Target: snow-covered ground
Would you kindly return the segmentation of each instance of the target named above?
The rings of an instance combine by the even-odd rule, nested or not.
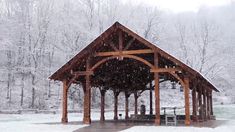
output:
[[[71,132],[80,128],[87,126],[88,125],[84,125],[72,124],[64,125],[59,123],[60,121],[61,115],[59,114],[0,114],[0,132]],[[156,131],[167,132],[173,131],[176,132],[219,132],[223,131],[230,132],[235,132],[235,105],[228,105],[224,106],[215,106],[214,111],[217,117],[217,119],[222,120],[229,120],[224,124],[215,128],[209,128],[187,127],[175,127],[153,126],[135,126],[125,130],[122,132],[142,132],[143,130],[146,132]],[[69,121],[81,121],[83,115],[80,113],[71,113],[73,114],[69,114]],[[92,120],[98,120],[100,116],[101,115],[97,112],[92,112]],[[105,116],[107,120],[108,119],[112,119],[113,115],[113,113],[111,112],[107,112]]]
[[[144,132],[142,131],[149,132],[155,131],[166,132],[173,132],[171,131],[178,132],[235,132],[235,105],[221,105],[217,106],[214,106],[214,113],[216,116],[217,120],[227,120],[225,123],[215,128],[210,128],[200,127],[202,128],[196,127],[175,127],[167,126],[169,127],[159,126],[135,126],[130,128],[123,131],[121,132]]]
[[[72,131],[85,126],[86,125],[73,125],[53,124],[45,124],[48,123],[58,122],[62,119],[60,119],[61,115],[57,114],[19,114],[21,115],[15,114],[1,114],[0,117],[0,131],[3,132],[72,132]],[[77,121],[77,118],[79,119],[80,119],[80,115],[76,118],[75,114],[70,114],[70,121]]]
[[[155,132],[159,131],[160,132],[235,132],[235,122],[233,121],[228,121],[230,122],[225,124],[225,125],[214,128],[206,128],[190,127],[170,127],[166,126],[168,127],[160,126],[137,126],[127,129],[121,132],[150,132],[156,131]]]

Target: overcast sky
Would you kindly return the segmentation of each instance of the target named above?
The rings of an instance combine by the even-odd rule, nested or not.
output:
[[[235,1],[235,0],[123,0],[124,2],[129,1],[133,1],[132,3],[138,4],[143,3],[145,4],[157,6],[158,8],[174,12],[176,13],[186,11],[196,11],[202,6],[208,6],[210,7],[224,5],[230,3],[231,1]]]

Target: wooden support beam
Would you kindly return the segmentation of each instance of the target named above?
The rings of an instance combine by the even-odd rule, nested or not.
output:
[[[132,38],[127,44],[124,49],[124,50],[128,50],[131,45],[135,40],[135,38]]]
[[[62,102],[63,100],[62,105],[62,117],[61,122],[63,123],[67,123],[68,122],[68,118],[67,113],[68,115],[67,106],[67,102],[68,96],[67,98],[68,94],[68,90],[69,86],[68,87],[68,82],[69,81],[65,80],[63,82],[63,98]]]
[[[194,87],[192,91],[192,104],[193,108],[192,106],[193,110],[192,114],[193,116],[193,121],[196,122],[197,120],[197,102],[196,95],[197,97],[196,92],[196,87]]]
[[[94,72],[90,70],[86,71],[80,71],[70,72],[73,74],[79,76],[92,75],[94,74]]]
[[[206,89],[204,88],[202,89],[203,95],[203,120],[206,121],[207,121],[207,114],[206,116],[207,112],[207,107],[206,94]]]
[[[203,112],[202,99],[202,90],[201,86],[200,86],[198,94],[199,108],[199,120],[202,121],[203,119]]]
[[[198,112],[200,112],[199,109],[200,111],[199,106],[199,95],[198,86],[197,84],[196,97],[196,115],[197,113],[196,118],[197,123],[199,120],[200,113]]]
[[[207,105],[207,109],[206,107],[207,110],[207,114],[206,112],[207,118],[209,121],[210,119],[210,101],[209,92],[207,92],[206,95]]]
[[[137,111],[138,105],[138,100],[137,91],[135,91],[134,95],[135,105],[134,114],[137,115],[138,113],[138,109]]]
[[[153,50],[149,49],[143,49],[139,50],[130,50],[118,51],[104,52],[99,52],[95,53],[94,57],[95,56],[102,56],[100,57],[107,56],[117,56],[126,55],[141,54],[146,54],[153,53]]]
[[[152,85],[152,81],[150,81],[150,92],[149,96],[150,96],[149,100],[150,98],[150,115],[154,114],[153,113],[152,100],[152,89],[151,89],[153,86]]]
[[[111,42],[108,44],[116,51],[118,51],[118,48],[113,44],[115,43]]]
[[[114,120],[118,120],[118,98],[119,92],[114,92]]]
[[[84,110],[83,114],[84,112],[83,123],[86,124],[90,124],[91,122],[90,114],[91,112],[91,90],[90,79],[90,75],[86,74],[85,77],[85,86],[84,101]],[[88,58],[86,62],[86,71],[89,72],[90,66],[90,59]]]
[[[156,72],[160,73],[167,72],[173,72],[173,73],[181,71],[181,69],[177,68],[156,68],[154,69],[150,69],[150,72]]]
[[[106,90],[100,90],[101,94],[101,112],[100,121],[103,122],[105,121],[105,115],[104,117],[105,109],[105,94]]]
[[[185,87],[184,85],[184,90],[185,104],[185,125],[190,125],[190,110],[189,95],[189,79],[190,78],[186,77],[184,79]]]
[[[119,46],[119,51],[122,51],[123,49],[123,35],[121,30],[118,30],[118,34],[119,40],[118,38]]]
[[[212,117],[213,113],[213,105],[212,94],[212,90],[210,93],[210,114]]]
[[[125,119],[128,120],[129,118],[129,100],[128,99],[130,95],[129,93],[125,92]]]
[[[156,125],[160,125],[160,98],[159,83],[159,74],[156,72],[154,72],[154,76],[155,88],[155,123]],[[154,52],[154,66],[158,68],[159,64],[159,60],[158,53],[156,52]]]

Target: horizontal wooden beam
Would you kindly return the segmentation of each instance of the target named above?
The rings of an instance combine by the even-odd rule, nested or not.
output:
[[[140,54],[144,54],[153,53],[153,50],[149,49],[145,49],[141,50],[131,50],[119,51],[105,52],[98,52],[94,55],[97,56],[111,56],[126,55]]]
[[[71,74],[73,74],[77,76],[80,76],[91,75],[95,73],[92,71],[76,71]]]
[[[167,72],[172,72],[181,71],[181,69],[177,68],[154,68],[156,69],[151,69],[150,72],[156,72],[160,73]]]

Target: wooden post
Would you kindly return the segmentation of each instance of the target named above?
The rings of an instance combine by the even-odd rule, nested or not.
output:
[[[185,85],[184,88],[185,104],[185,125],[190,125],[190,110],[189,95],[189,78],[187,77],[185,77],[184,80]]]
[[[120,55],[123,49],[123,35],[121,30],[118,30],[118,35],[119,39],[118,37],[119,45],[118,43],[119,49],[119,53]],[[123,60],[123,57],[121,56],[117,57],[120,59],[118,60]]]
[[[212,117],[213,113],[213,105],[212,94],[212,90],[210,93],[210,114]]]
[[[129,109],[128,106],[129,108],[129,103],[128,99],[130,95],[126,92],[125,93],[125,118],[126,120],[129,119]]]
[[[196,92],[196,87],[194,87],[192,91],[192,100],[193,112],[192,113],[193,117],[193,121],[196,122],[197,120],[197,108],[196,104],[197,106]]]
[[[207,97],[206,101],[207,99],[207,113],[206,116],[207,114],[207,119],[210,120],[210,103],[209,92],[206,93],[206,99]]]
[[[203,91],[203,120],[206,121],[207,121],[207,117],[206,112],[207,114],[207,109],[206,96],[206,90],[204,86]]]
[[[118,97],[119,93],[118,92],[114,92],[114,120],[118,120]]]
[[[122,31],[120,29],[118,32],[119,41],[118,39],[119,43],[119,51],[122,51],[123,47],[123,40]]]
[[[154,72],[155,89],[155,123],[156,125],[160,125],[160,98],[159,83],[159,74],[156,72]],[[156,68],[158,68],[159,60],[157,52],[154,52],[154,64]]]
[[[84,101],[84,112],[83,123],[85,124],[89,124],[91,123],[91,119],[90,117],[91,109],[90,111],[91,107],[91,91],[90,80],[90,76],[91,75],[87,74],[86,73],[85,78],[86,83],[85,81],[85,86]],[[89,57],[86,62],[86,71],[89,72],[90,65],[89,64],[89,59],[90,61]]]
[[[69,97],[67,97],[69,85],[68,87],[68,82],[69,81],[65,80],[63,82],[63,95],[62,110],[62,117],[61,122],[63,123],[67,123],[68,121],[68,119],[67,112],[68,114],[67,109],[67,98]]]
[[[135,101],[135,105],[134,114],[137,115],[138,113],[137,106],[138,108],[138,100],[137,91],[135,91],[134,96]]]
[[[153,113],[152,102],[152,89],[153,85],[152,87],[152,81],[150,81],[150,115],[154,114]]]
[[[201,86],[200,86],[198,94],[199,108],[199,120],[202,121],[203,119],[203,111],[202,108],[203,110],[202,103],[202,90]]]
[[[198,98],[199,94],[199,91],[198,86],[197,84],[196,95],[196,114],[197,112],[196,116],[196,120],[198,123],[199,119],[199,96]]]
[[[101,112],[100,121],[103,122],[105,121],[105,115],[104,117],[105,107],[105,94],[106,90],[100,90],[101,94]]]

